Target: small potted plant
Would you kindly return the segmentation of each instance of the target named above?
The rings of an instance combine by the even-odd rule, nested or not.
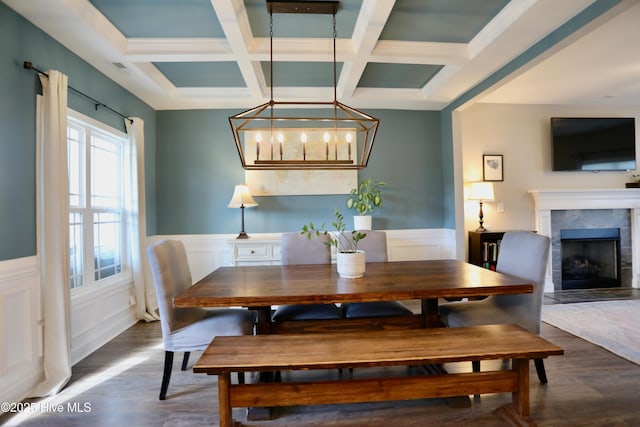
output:
[[[337,257],[337,271],[340,276],[346,278],[358,278],[363,276],[365,271],[365,252],[357,249],[359,241],[366,237],[366,234],[355,230],[351,231],[347,231],[344,222],[344,217],[336,207],[334,213],[335,219],[332,224],[335,231],[331,232],[323,224],[320,228],[316,228],[312,222],[303,226],[301,234],[306,235],[309,239],[314,235],[318,236],[322,234],[329,235],[329,241],[327,244],[335,248]]]
[[[369,179],[364,179],[357,187],[352,189],[347,199],[346,204],[347,208],[354,210],[358,213],[354,217],[354,226],[355,230],[371,230],[371,217],[370,213],[377,208],[384,207],[384,202],[382,196],[382,187],[387,183],[380,181],[373,181]]]

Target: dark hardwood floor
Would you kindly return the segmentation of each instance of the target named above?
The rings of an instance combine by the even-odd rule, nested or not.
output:
[[[216,378],[179,370],[177,359],[166,402],[158,399],[163,360],[160,325],[156,322],[137,324],[73,367],[72,381],[58,396],[36,402],[27,417],[27,411],[14,417],[0,416],[0,424],[34,426],[194,426],[218,425]],[[565,349],[565,356],[551,357],[545,361],[549,382],[546,386],[539,384],[533,366],[531,370],[531,414],[539,426],[640,426],[640,367],[601,348],[544,323],[541,335]],[[471,425],[476,426],[499,426],[507,424],[495,413],[495,409],[511,401],[509,394],[495,394],[473,399],[471,408],[450,408],[445,399],[438,399],[362,404],[280,408],[274,421],[246,422],[244,411],[234,409],[234,418],[245,425],[271,427],[276,426],[422,426],[426,425],[449,426]],[[297,372],[296,375],[332,377],[339,374],[335,371]],[[450,371],[470,370],[470,364],[446,365]],[[373,374],[366,370],[356,370],[353,375],[360,376]],[[192,354],[191,366],[199,354]],[[57,408],[44,413],[41,408]]]

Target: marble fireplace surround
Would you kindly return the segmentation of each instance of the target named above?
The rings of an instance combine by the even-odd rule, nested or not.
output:
[[[551,237],[552,233],[551,218],[551,211],[556,210],[589,209],[630,209],[631,226],[632,275],[631,285],[634,289],[640,287],[640,189],[616,188],[618,189],[596,189],[546,190],[528,190],[534,200],[535,218],[535,228],[539,234]],[[545,293],[554,292],[554,285],[552,279],[551,253],[550,255],[545,282]]]

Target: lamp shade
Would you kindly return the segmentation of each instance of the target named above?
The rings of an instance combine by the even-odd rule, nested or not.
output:
[[[468,199],[471,200],[489,201],[494,200],[494,192],[493,183],[489,182],[472,182],[469,190]]]
[[[240,184],[235,186],[234,192],[231,200],[227,207],[231,208],[252,207],[259,206],[252,197],[249,190],[248,186],[244,184]]]

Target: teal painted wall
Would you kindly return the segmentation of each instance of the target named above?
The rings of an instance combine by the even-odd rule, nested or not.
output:
[[[123,114],[142,118],[145,123],[145,162],[147,185],[147,223],[149,235],[155,234],[155,174],[154,170],[155,146],[155,111],[146,104],[109,79],[2,3],[0,3],[0,260],[36,255],[35,133],[35,118],[36,94],[41,90],[37,73],[23,69],[23,61],[30,61],[40,70],[55,69],[67,75],[69,85],[89,95]],[[124,124],[121,118],[103,109],[95,110],[93,103],[70,91],[68,99],[69,107],[124,132]]]
[[[235,184],[244,182],[244,173],[232,138],[228,117],[239,111],[233,110],[193,110],[189,111],[157,111],[157,234],[176,234],[237,233],[240,228],[240,211],[227,208]],[[380,119],[380,126],[368,167],[359,172],[359,177],[385,181],[385,207],[374,214],[374,227],[383,229],[442,228],[444,223],[442,181],[451,169],[450,165],[443,166],[442,157],[440,112],[426,111],[365,110],[370,114]],[[303,224],[312,221],[317,224],[332,221],[333,207],[339,207],[345,215],[350,213],[344,206],[345,196],[282,196],[256,197],[259,207],[244,210],[247,233],[285,232],[299,230]]]
[[[455,184],[454,169],[453,136],[452,131],[453,127],[452,118],[452,113],[446,109],[441,115],[441,122],[442,136],[441,140],[442,148],[442,164],[447,166],[443,168],[442,184],[443,192],[442,196],[443,210],[443,217],[444,219],[443,228],[455,230],[456,226],[455,211]]]

